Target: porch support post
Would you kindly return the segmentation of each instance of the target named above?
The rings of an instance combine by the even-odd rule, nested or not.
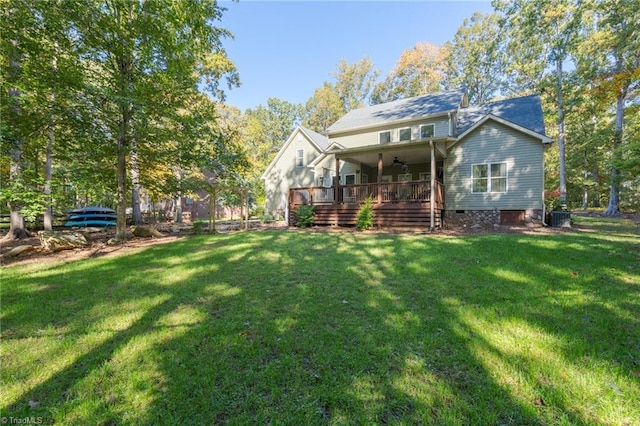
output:
[[[433,140],[430,140],[431,169],[430,184],[430,230],[433,231],[435,227],[435,185],[436,166],[435,153],[435,148]]]
[[[383,160],[383,154],[379,152],[378,157],[378,163],[377,184],[377,203],[380,204],[382,203],[382,193],[383,193],[381,185],[382,183]]]
[[[336,174],[334,178],[334,189],[335,187],[334,199],[333,204],[337,206],[339,198],[340,190],[340,161],[337,157],[336,159]]]

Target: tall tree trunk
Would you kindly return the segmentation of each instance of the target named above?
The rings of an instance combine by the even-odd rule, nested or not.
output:
[[[611,183],[608,208],[604,211],[605,215],[614,215],[620,213],[619,206],[619,190],[620,178],[619,171],[615,165],[618,154],[619,148],[622,142],[623,134],[624,110],[624,103],[627,95],[628,85],[625,85],[618,90],[616,107],[615,128],[613,143],[613,164],[611,168]]]
[[[132,146],[130,154],[131,179],[132,187],[132,222],[135,224],[141,224],[142,222],[141,202],[140,195],[140,174],[138,160],[138,154],[135,141],[132,141]]]
[[[44,215],[44,230],[52,230],[52,203],[51,192],[52,170],[52,158],[54,138],[54,130],[52,126],[48,132],[45,167],[45,183],[43,192],[45,197],[46,209]]]
[[[116,56],[116,60],[119,84],[118,88],[120,116],[120,120],[117,139],[117,165],[116,169],[117,193],[117,218],[115,239],[119,242],[126,241],[126,219],[127,197],[127,176],[126,157],[130,153],[131,143],[131,135],[130,128],[133,115],[132,91],[132,68],[133,60],[132,47],[127,44],[127,37],[121,34],[121,49]],[[132,21],[132,11],[130,7],[123,21],[123,17],[118,5],[114,7],[119,30],[126,34]]]
[[[116,170],[117,188],[117,206],[116,211],[117,215],[116,232],[115,238],[118,242],[122,242],[126,240],[126,210],[127,204],[126,196],[127,192],[126,181],[126,165],[128,122],[126,111],[126,107],[122,107],[121,127],[117,142],[117,166]]]
[[[52,230],[52,203],[51,192],[52,170],[52,161],[54,138],[55,134],[54,133],[55,122],[53,113],[55,104],[56,96],[55,89],[51,95],[51,119],[50,128],[48,132],[48,136],[46,152],[45,171],[45,177],[44,192],[46,207],[44,215],[44,230]],[[57,71],[57,65],[58,43],[54,42],[54,57],[52,62],[52,66],[54,73]]]
[[[8,233],[1,239],[4,241],[16,239],[20,239],[28,237],[24,224],[24,219],[20,211],[20,204],[15,199],[7,204],[10,210],[10,227]],[[11,157],[9,178],[10,182],[16,182],[21,180],[22,170],[21,162],[22,160],[22,141],[19,135],[11,152]],[[16,53],[10,60],[10,78],[17,79],[21,72],[21,67],[20,62],[16,57]],[[8,90],[8,96],[17,98],[21,96],[20,90],[14,87]],[[17,101],[13,110],[17,119],[21,112]],[[14,46],[18,43],[13,42]]]
[[[8,204],[10,211],[10,227],[8,233],[1,239],[4,241],[27,238],[29,236],[25,228],[24,219],[20,211],[19,203],[13,201]],[[14,181],[20,178],[22,172],[20,163],[21,159],[21,148],[19,145],[13,152],[11,157],[12,161],[10,165],[10,181]]]
[[[558,133],[559,165],[560,203],[563,209],[566,207],[566,170],[565,147],[565,126],[564,119],[563,96],[563,61],[559,57],[556,61],[556,74],[557,84],[556,88],[557,92],[557,103],[558,113],[557,117]]]
[[[588,186],[587,182],[589,177],[588,164],[587,154],[585,151],[584,157],[585,165],[584,174],[583,191],[582,210],[585,211],[588,209]]]

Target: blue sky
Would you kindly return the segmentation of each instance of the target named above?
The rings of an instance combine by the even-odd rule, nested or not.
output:
[[[342,57],[350,64],[368,55],[384,76],[391,70],[403,51],[422,41],[441,45],[452,38],[465,17],[469,17],[476,11],[487,13],[492,11],[490,1],[290,1],[239,0],[239,2],[221,1],[227,9],[218,25],[231,31],[235,38],[224,40],[224,47],[239,71],[242,87],[226,91],[228,104],[244,110],[265,104],[268,98],[273,97],[296,103],[304,104],[325,81],[335,81],[331,75]]]

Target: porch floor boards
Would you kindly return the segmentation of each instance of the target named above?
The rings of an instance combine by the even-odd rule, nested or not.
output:
[[[393,203],[374,204],[373,208],[376,226],[430,226],[430,206],[428,202],[418,203],[397,202]],[[356,224],[357,216],[360,206],[355,204],[346,204],[342,205],[315,205],[314,224],[324,226],[353,226]],[[442,223],[442,209],[435,208],[435,227],[441,227]]]

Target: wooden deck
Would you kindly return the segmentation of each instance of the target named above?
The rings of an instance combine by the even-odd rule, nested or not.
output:
[[[328,226],[355,226],[358,212],[362,203],[370,196],[374,199],[373,207],[376,226],[430,226],[431,210],[430,181],[412,181],[381,184],[380,187],[376,184],[349,185],[334,187],[320,187],[294,188],[290,190],[289,199],[289,225],[294,226],[297,222],[295,211],[300,205],[309,204],[314,205],[314,224]],[[441,227],[444,207],[444,190],[441,182],[436,182],[436,187],[434,226]]]

